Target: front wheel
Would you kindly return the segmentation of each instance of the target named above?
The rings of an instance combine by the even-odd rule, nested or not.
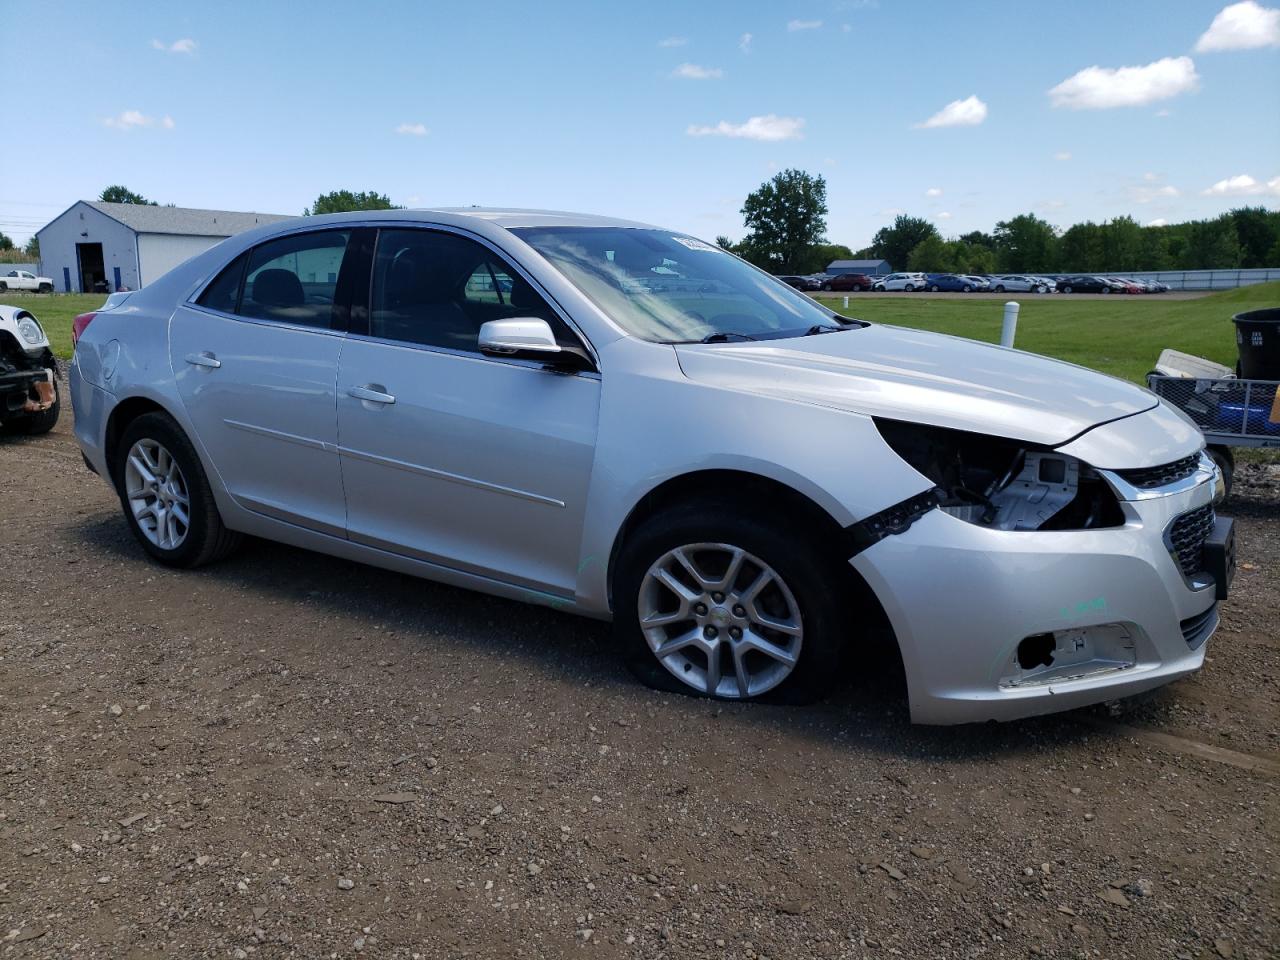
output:
[[[1111,287],[1103,287],[1100,292],[1100,293],[1104,295],[1108,295],[1112,293]]]
[[[135,536],[151,556],[165,565],[192,569],[227,555],[239,542],[240,535],[224,527],[206,475],[192,444],[177,423],[167,413],[157,412],[142,415],[128,425],[119,443],[113,465],[113,474],[125,517]]]
[[[935,284],[930,287],[930,291],[935,293],[940,291],[940,289],[938,285]]]
[[[794,531],[708,501],[651,517],[629,537],[619,558],[614,588],[615,608],[614,628],[628,667],[647,685],[667,691],[729,700],[768,699],[806,703],[822,696],[836,679],[848,626],[841,598],[849,593],[833,581],[842,566],[823,548],[794,535]]]
[[[831,291],[832,287],[830,283],[826,283],[821,286],[822,291]]]
[[[969,285],[964,285],[961,291],[967,293],[972,291],[972,287]]]
[[[853,292],[862,292],[863,288],[861,285],[855,284],[851,287]]]
[[[52,284],[40,284],[37,292],[44,293],[50,293],[54,290]]]
[[[1006,289],[1003,285],[998,285],[994,288],[997,293],[1004,293]]]
[[[1062,288],[1062,291],[1067,294],[1071,294],[1073,292],[1073,288],[1069,285]]]
[[[1230,496],[1234,471],[1234,458],[1229,448],[1224,446],[1215,445],[1207,447],[1206,451],[1218,467],[1222,475],[1224,486],[1224,499]]]

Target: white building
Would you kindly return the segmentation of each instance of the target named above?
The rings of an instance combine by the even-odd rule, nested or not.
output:
[[[56,289],[65,292],[106,292],[123,288],[136,289],[158,278],[173,267],[226,238],[259,225],[290,218],[281,215],[222,211],[80,200],[37,232],[41,259],[41,273],[52,278]]]

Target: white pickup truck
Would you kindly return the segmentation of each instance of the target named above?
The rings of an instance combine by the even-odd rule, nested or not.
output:
[[[29,272],[22,270],[11,270],[5,275],[0,277],[0,291],[27,291],[47,293],[52,292],[54,288],[52,279],[47,277],[38,277]]]

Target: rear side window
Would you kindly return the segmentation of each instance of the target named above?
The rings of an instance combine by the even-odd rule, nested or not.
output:
[[[199,305],[226,313],[234,313],[238,303],[241,281],[248,256],[246,252],[233,260],[202,293],[197,301]]]
[[[250,252],[238,312],[243,316],[329,329],[332,325],[336,289],[351,232],[334,230],[288,236],[262,244]]]

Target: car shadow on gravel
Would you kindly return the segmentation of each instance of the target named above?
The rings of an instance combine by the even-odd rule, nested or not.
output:
[[[652,692],[631,677],[614,650],[608,624],[548,608],[495,597],[256,538],[247,538],[242,548],[226,560],[193,572],[176,571],[151,563],[119,517],[106,514],[68,527],[69,536],[86,548],[122,562],[146,565],[159,578],[197,578],[238,595],[237,622],[261,599],[264,611],[292,601],[333,622],[353,618],[371,631],[387,631],[422,655],[424,679],[432,673],[431,655],[446,643],[477,659],[491,658],[492,668],[536,679],[589,686],[615,700],[619,710],[642,711],[660,706],[689,722],[731,723],[789,737],[798,736],[829,744],[848,744],[852,753],[950,763],[1028,753],[1101,735],[1079,721],[1081,713],[1105,714],[1103,707],[1013,722],[947,727],[912,726],[900,664],[882,636],[863,655],[851,654],[847,678],[826,700],[808,705],[743,704]],[[322,656],[336,634],[300,631],[290,635],[296,653]]]

